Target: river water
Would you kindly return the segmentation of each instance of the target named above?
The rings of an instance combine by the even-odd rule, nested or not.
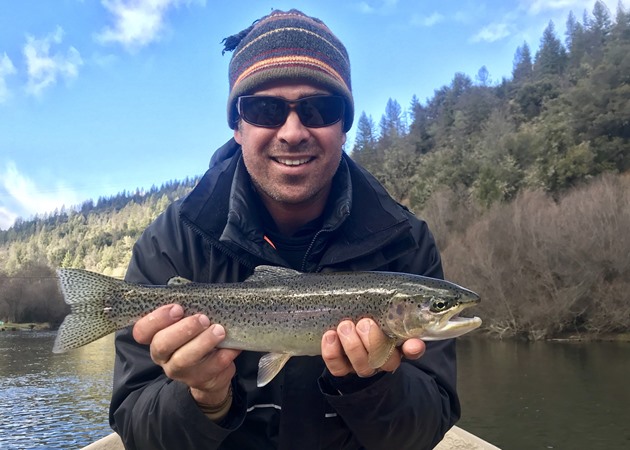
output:
[[[463,415],[458,425],[503,449],[630,449],[630,343],[502,342],[465,338],[458,342],[460,393]],[[35,449],[78,449],[110,433],[107,416],[113,366],[112,335],[78,350],[59,355],[51,354],[54,332],[0,332],[0,450]]]
[[[111,383],[113,368],[113,335],[74,351],[63,354],[53,354],[51,350],[56,332],[14,332],[6,331],[0,333],[0,450],[35,449],[78,449],[111,432],[107,420],[107,410],[111,393]]]

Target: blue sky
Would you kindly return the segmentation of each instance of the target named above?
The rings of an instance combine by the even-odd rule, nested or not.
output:
[[[584,10],[592,11],[594,0],[456,0],[431,1],[393,0],[355,1],[324,0],[295,2],[279,0],[5,0],[0,2],[0,229],[8,229],[17,217],[27,218],[87,200],[203,174],[213,151],[232,136],[226,122],[227,70],[230,54],[221,55],[221,39],[238,32],[272,10],[296,7],[325,21],[346,46],[350,54],[357,118],[364,110],[378,124],[390,97],[407,108],[414,94],[423,102],[442,86],[450,83],[456,71],[466,73],[473,79],[484,64],[494,82],[510,76],[515,49],[526,41],[535,53],[544,29],[552,19],[560,38],[564,39],[564,24],[570,10],[580,19]],[[605,0],[614,18],[618,0]],[[349,132],[347,151],[352,147],[354,129]]]

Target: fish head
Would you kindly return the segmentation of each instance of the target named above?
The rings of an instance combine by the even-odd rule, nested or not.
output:
[[[480,303],[480,297],[476,293],[446,281],[440,280],[433,280],[436,282],[426,283],[413,290],[403,289],[396,292],[391,299],[385,320],[388,329],[397,337],[402,340],[413,338],[419,338],[425,340],[438,340],[458,337],[479,327],[482,321],[479,317],[468,318],[459,316],[460,311]]]

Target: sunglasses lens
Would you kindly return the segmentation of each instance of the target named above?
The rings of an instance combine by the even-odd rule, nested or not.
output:
[[[304,126],[313,128],[329,126],[341,120],[344,110],[344,102],[342,98],[337,96],[315,96],[303,98],[293,102],[278,97],[254,96],[240,96],[238,102],[238,111],[243,120],[255,126],[271,128],[281,127],[285,122],[293,104],[299,117]]]
[[[239,113],[244,120],[248,123],[262,127],[277,127],[282,125],[286,120],[288,113],[288,104],[280,98],[259,96],[245,96],[239,98]]]
[[[309,127],[323,127],[331,125],[339,121],[343,114],[343,101],[341,97],[331,96],[315,96],[303,99],[299,102],[297,102],[298,114],[304,126]]]

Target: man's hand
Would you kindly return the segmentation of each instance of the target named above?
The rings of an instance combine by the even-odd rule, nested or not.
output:
[[[378,371],[368,364],[369,354],[387,343],[388,338],[374,321],[368,318],[359,320],[356,325],[351,321],[347,320],[340,323],[336,330],[332,330],[325,333],[322,338],[322,356],[331,374],[340,377],[354,372],[361,377],[368,377],[373,375]],[[399,348],[395,348],[389,358],[379,369],[384,371],[393,372],[399,367],[403,356],[409,359],[416,359],[422,356],[425,350],[425,343],[419,339],[409,339]]]
[[[227,397],[232,379],[236,370],[233,362],[240,352],[239,350],[215,348],[225,339],[225,330],[220,324],[211,324],[207,316],[200,314],[184,318],[184,311],[180,305],[166,305],[161,307],[139,320],[133,327],[133,337],[138,343],[150,345],[150,354],[153,361],[162,367],[165,373],[169,378],[183,382],[190,387],[192,396],[197,402],[210,405],[219,404]]]

